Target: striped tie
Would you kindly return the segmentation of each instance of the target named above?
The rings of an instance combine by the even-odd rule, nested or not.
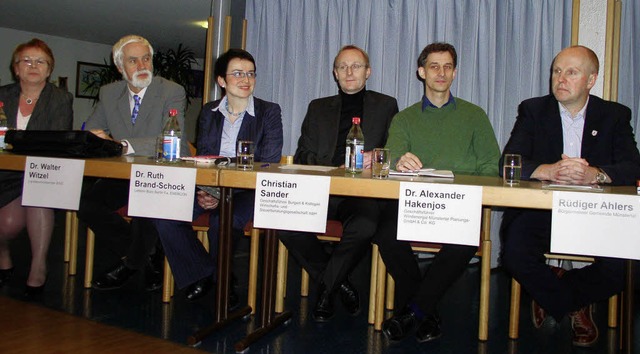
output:
[[[132,113],[131,120],[131,121],[134,126],[137,118],[141,103],[140,98],[138,95],[134,95],[133,97],[135,102],[134,105]]]

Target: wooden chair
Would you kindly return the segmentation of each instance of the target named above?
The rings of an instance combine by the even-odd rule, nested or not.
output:
[[[480,245],[476,254],[481,258],[480,267],[480,293],[479,320],[478,339],[485,342],[488,338],[489,301],[490,285],[491,255],[490,222],[491,209],[488,207],[483,208],[481,232],[480,237]],[[387,310],[392,310],[394,306],[394,299],[395,283],[392,277],[388,275],[382,258],[378,256],[377,270],[378,274],[376,278],[375,293],[374,330],[381,330],[382,323],[384,319],[384,313],[385,303]],[[411,242],[412,248],[415,252],[424,252],[435,253],[439,252],[442,246],[440,244],[421,242]]]
[[[521,285],[514,279],[512,279],[509,319],[509,339],[518,339],[519,335],[520,301]],[[608,326],[611,328],[617,328],[618,300],[618,296],[615,295],[609,298],[608,307]],[[585,262],[592,262],[595,260],[590,257],[575,256],[571,255],[549,254],[544,254],[547,259],[567,260]]]

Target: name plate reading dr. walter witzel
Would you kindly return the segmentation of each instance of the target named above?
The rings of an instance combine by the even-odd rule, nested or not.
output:
[[[402,240],[479,246],[482,202],[482,187],[474,186],[428,183],[400,182],[400,190],[397,239]]]
[[[254,209],[254,226],[261,228],[324,233],[326,229],[326,221],[328,206],[330,178],[325,176],[316,176],[264,173],[258,173],[256,180],[256,191]]]
[[[192,222],[196,174],[196,168],[185,168],[149,165],[139,165],[134,164],[131,168],[128,212],[130,216],[136,216]]]
[[[556,253],[614,257],[629,259],[640,259],[640,238],[637,233],[640,228],[640,196],[554,191],[553,198],[551,240],[550,251]]]
[[[27,157],[26,159],[23,183],[22,205],[27,206],[56,208],[70,210],[78,210],[85,163],[84,160],[65,159],[38,157]]]

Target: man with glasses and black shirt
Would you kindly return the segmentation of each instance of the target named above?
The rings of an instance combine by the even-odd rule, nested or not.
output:
[[[339,87],[338,95],[313,100],[309,105],[302,127],[294,162],[298,164],[336,166],[343,166],[345,158],[346,137],[352,125],[352,117],[360,117],[365,140],[364,168],[370,168],[372,149],[385,146],[388,129],[393,117],[398,111],[397,102],[395,98],[373,91],[367,90],[365,84],[371,73],[368,54],[358,46],[348,45],[341,49],[334,60],[333,73]],[[296,261],[308,272],[311,278],[319,283],[317,300],[312,313],[313,318],[319,322],[326,322],[334,316],[333,298],[338,292],[345,309],[352,315],[357,315],[361,309],[358,292],[349,281],[348,276],[366,253],[370,246],[372,237],[376,230],[380,211],[379,201],[374,199],[331,196],[329,200],[328,218],[341,221],[343,228],[343,234],[340,242],[335,245],[331,254],[326,253],[324,246],[313,234],[285,231],[279,233],[280,238]]]

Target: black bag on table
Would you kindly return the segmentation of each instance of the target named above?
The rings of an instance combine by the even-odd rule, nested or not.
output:
[[[56,131],[34,130],[8,130],[5,137],[6,150],[16,154],[50,157],[90,158],[95,157],[112,157],[122,155],[123,147],[120,143],[110,140],[103,139],[88,131]]]

